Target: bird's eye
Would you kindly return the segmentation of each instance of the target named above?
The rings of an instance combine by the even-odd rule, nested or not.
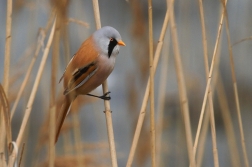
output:
[[[115,39],[111,38],[110,37],[110,41],[113,41]]]

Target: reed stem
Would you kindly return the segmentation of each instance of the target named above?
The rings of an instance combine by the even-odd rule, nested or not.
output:
[[[117,161],[116,150],[114,138],[113,126],[112,119],[112,112],[110,108],[110,103],[108,100],[104,100],[105,111],[106,123],[108,132],[108,136],[110,151],[111,159],[112,163],[112,167],[116,167],[118,166]],[[99,9],[99,4],[98,0],[93,0],[93,5],[95,20],[96,24],[96,28],[99,29],[101,28],[100,14]],[[106,79],[102,85],[103,93],[109,92],[108,87],[107,81]]]
[[[148,78],[147,87],[146,85],[145,93],[143,99],[142,104],[139,115],[136,129],[135,131],[133,140],[130,151],[126,167],[131,167],[134,157],[137,145],[142,127],[146,112],[146,109],[149,96],[150,84],[150,78]],[[155,73],[159,59],[161,50],[163,45],[163,41],[165,36],[169,20],[169,14],[168,10],[167,10],[163,24],[159,39],[155,53],[153,62],[154,72]]]
[[[151,141],[151,151],[152,163],[152,167],[155,167],[156,165],[156,148],[155,124],[155,112],[154,89],[154,78],[153,59],[153,28],[152,8],[152,0],[148,0],[148,9],[149,27],[149,62],[150,80],[150,88],[149,92],[150,100],[150,123]]]
[[[226,4],[225,6],[224,0],[222,0],[223,8],[225,15],[226,31],[228,44],[229,52],[230,65],[232,78],[233,84],[233,86],[235,98],[236,109],[238,118],[239,127],[241,142],[243,154],[244,162],[245,162],[245,166],[248,167],[250,166],[249,163],[246,147],[246,144],[244,134],[242,119],[241,114],[240,104],[239,100],[239,96],[238,91],[236,78],[235,69],[234,61],[232,48],[230,36],[229,23],[226,8]]]
[[[7,0],[7,4],[6,19],[6,29],[5,48],[5,52],[3,78],[3,88],[7,98],[8,100],[9,84],[10,63],[11,51],[11,42],[12,36],[11,38],[12,26],[12,0]],[[5,124],[3,112],[0,112],[0,129],[1,134],[0,139],[0,153],[3,152],[4,152],[5,142],[6,129]],[[0,111],[2,110],[1,105],[0,107]]]
[[[194,150],[197,150],[199,136],[200,134],[202,123],[205,110],[206,105],[206,101],[210,90],[211,83],[213,71],[216,60],[217,50],[218,50],[220,38],[222,30],[223,21],[224,15],[224,11],[223,11],[221,16],[219,25],[217,35],[214,49],[213,53],[212,60],[208,77],[203,101],[201,111],[199,120],[197,130],[195,139],[194,144]],[[227,2],[227,0],[226,0],[225,5]]]
[[[48,55],[51,44],[53,39],[55,27],[56,21],[56,19],[55,18],[49,37],[46,47],[44,51],[44,53],[40,64],[38,72],[36,76],[35,82],[33,86],[32,91],[29,98],[25,113],[17,138],[16,142],[18,147],[19,148],[22,141],[26,126],[32,109],[33,104],[38,87],[45,65]]]
[[[208,105],[210,113],[210,120],[212,136],[213,150],[214,161],[215,167],[218,167],[219,165],[218,154],[216,136],[215,121],[214,114],[214,110],[212,96],[212,92],[211,88],[209,88],[208,99]],[[202,34],[202,39],[204,55],[204,60],[206,77],[206,81],[207,81],[209,74],[209,70],[207,50],[208,50],[207,45],[207,41],[205,25],[204,14],[204,10],[202,0],[198,0],[199,4],[201,22]],[[193,153],[193,158],[195,159],[196,152],[196,148],[194,146]]]

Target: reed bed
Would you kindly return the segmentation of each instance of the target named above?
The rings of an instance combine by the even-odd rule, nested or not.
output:
[[[5,47],[0,58],[2,65],[0,88],[0,166],[6,167],[17,166],[32,166],[36,167],[45,166],[54,167],[75,166],[79,167],[86,166],[112,167],[123,166],[150,166],[154,167],[169,166],[188,166],[192,167],[209,166],[230,166],[237,167],[242,166],[249,167],[251,163],[252,150],[250,146],[252,135],[250,131],[251,123],[251,101],[252,97],[251,84],[252,80],[249,73],[251,59],[250,52],[251,34],[246,29],[246,25],[252,25],[251,19],[244,17],[235,3],[224,0],[217,2],[206,2],[201,0],[186,2],[172,0],[154,1],[102,1],[94,0],[89,2],[75,1],[61,1],[53,0],[42,2],[14,1],[8,0],[6,4],[6,16],[3,43]],[[120,49],[115,68],[109,79],[102,84],[102,88],[94,91],[94,95],[111,91],[112,101],[103,101],[91,97],[83,96],[77,98],[72,105],[71,111],[63,125],[59,140],[55,145],[55,122],[58,110],[62,104],[63,96],[63,86],[57,82],[71,57],[86,38],[104,25],[110,25],[118,30],[127,46]],[[243,16],[238,27],[234,24],[235,20],[234,14]],[[238,2],[249,6],[252,2]],[[32,16],[30,20],[25,17],[27,13]]]

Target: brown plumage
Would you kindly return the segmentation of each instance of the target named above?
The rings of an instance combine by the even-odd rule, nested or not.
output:
[[[63,75],[60,80],[64,80],[64,93],[65,97],[64,102],[58,114],[56,124],[56,137],[55,142],[57,142],[60,132],[61,128],[66,117],[70,109],[71,104],[74,99],[79,95],[86,95],[104,82],[112,71],[114,67],[116,55],[119,53],[119,46],[117,45],[125,46],[124,42],[122,41],[119,33],[114,28],[106,26],[98,30],[85,41],[82,44],[80,48],[72,58],[67,66]]]
[[[87,40],[83,42],[80,48],[70,61],[66,68],[66,69],[60,81],[63,79],[64,81],[64,86],[65,90],[64,91],[65,98],[64,103],[61,108],[59,114],[57,118],[56,129],[56,138],[55,142],[57,142],[61,128],[70,108],[71,102],[77,97],[79,89],[84,89],[83,91],[85,92],[85,87],[80,87],[76,89],[77,85],[78,85],[90,74],[97,68],[96,63],[98,55],[99,55],[98,52],[90,48],[94,48],[92,40],[92,36],[87,39]],[[79,70],[84,68],[87,67],[87,70],[83,72]],[[95,64],[91,66],[90,65],[90,64]],[[84,56],[86,55],[91,55],[89,56]],[[85,54],[85,50],[86,48],[86,53]],[[86,91],[86,93],[90,93],[88,92]],[[78,77],[73,77],[76,76]]]

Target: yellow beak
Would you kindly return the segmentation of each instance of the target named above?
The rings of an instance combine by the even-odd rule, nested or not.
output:
[[[126,44],[121,40],[119,40],[117,44],[121,46],[126,46]]]

